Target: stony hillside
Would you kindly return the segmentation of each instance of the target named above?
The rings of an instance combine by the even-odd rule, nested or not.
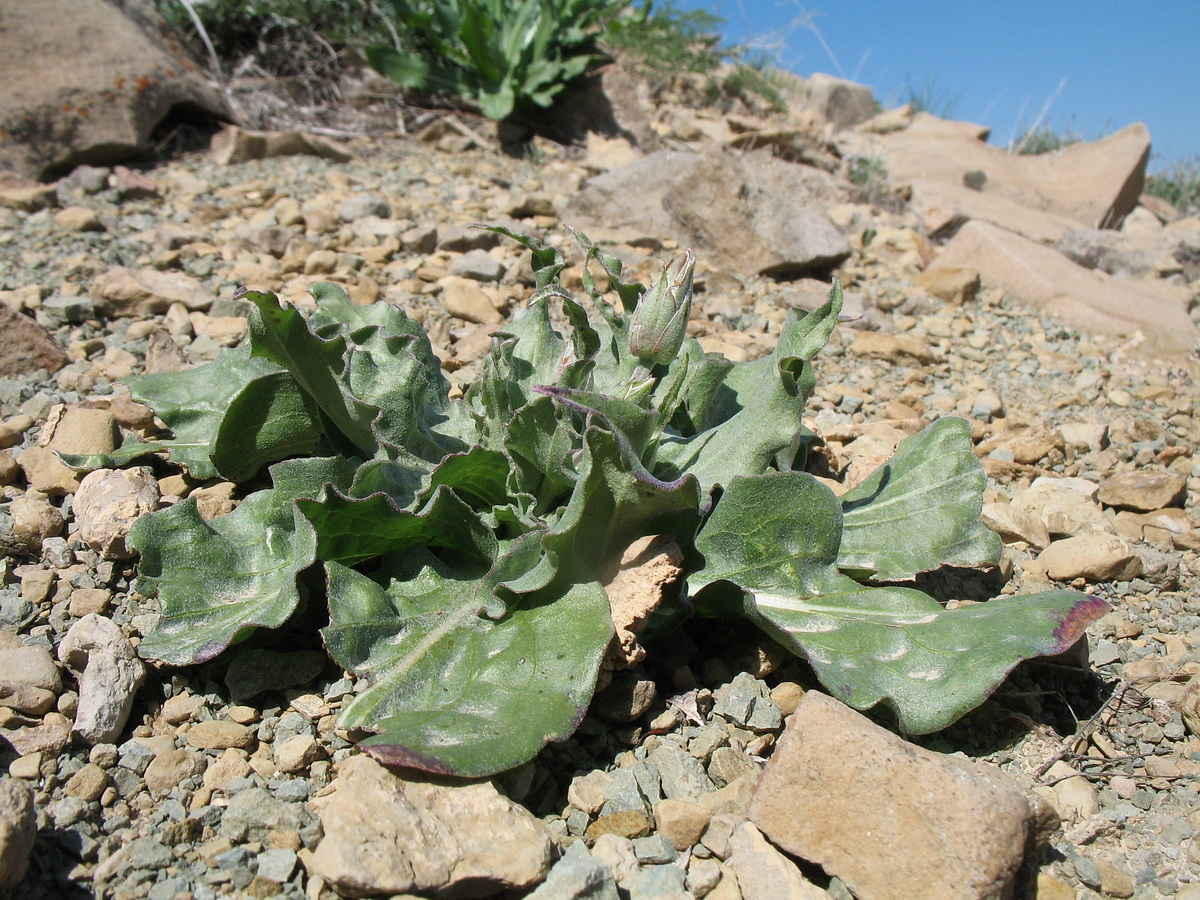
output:
[[[1140,125],[1042,157],[1016,157],[987,145],[978,126],[895,110],[877,114],[867,89],[821,76],[797,85],[786,113],[694,106],[683,89],[650,99],[644,84],[618,67],[600,81],[612,124],[569,146],[537,138],[520,159],[501,152],[491,127],[460,112],[409,113],[405,129],[336,141],[323,134],[227,129],[206,150],[147,167],[81,165],[49,184],[13,179],[0,192],[0,544],[5,552],[0,604],[0,882],[13,898],[84,896],[134,898],[398,896],[767,900],[778,898],[1200,897],[1200,566],[1199,461],[1200,223],[1140,193],[1151,137]],[[336,716],[364,682],[333,664],[309,630],[264,634],[197,667],[147,666],[135,649],[154,626],[157,601],[134,590],[138,561],[124,541],[137,515],[193,497],[207,520],[229,513],[242,498],[231,482],[197,480],[167,463],[87,474],[67,469],[55,453],[110,453],[126,433],[156,434],[152,413],[131,400],[120,378],[201,364],[245,340],[249,305],[235,294],[244,285],[306,307],[311,283],[336,281],[357,304],[393,303],[423,325],[456,391],[471,384],[497,330],[523,313],[534,287],[528,251],[474,224],[482,221],[534,234],[565,249],[567,287],[579,290],[583,273],[567,224],[582,229],[647,283],[672,251],[689,246],[699,259],[689,333],[732,361],[769,353],[791,308],[818,308],[835,276],[847,287],[846,317],[817,361],[817,389],[805,421],[822,441],[810,468],[839,494],[865,479],[908,435],[947,415],[965,418],[988,480],[982,519],[1006,545],[999,571],[941,573],[920,586],[953,605],[1062,586],[1084,590],[1112,606],[1070,653],[1023,663],[985,704],[944,732],[910,741],[824,695],[809,666],[757,632],[695,619],[600,693],[576,734],[515,771],[468,786],[389,771],[359,752]],[[376,123],[396,114],[389,99],[344,120]],[[342,92],[383,90],[365,77]]]

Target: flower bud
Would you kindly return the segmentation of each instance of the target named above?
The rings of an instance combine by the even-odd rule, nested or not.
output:
[[[663,266],[663,271],[641,298],[632,316],[629,332],[629,348],[642,365],[649,367],[658,364],[667,364],[674,360],[682,345],[685,336],[693,288],[694,256],[686,249]]]

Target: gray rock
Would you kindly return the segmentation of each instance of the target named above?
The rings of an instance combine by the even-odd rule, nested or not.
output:
[[[170,848],[162,844],[157,838],[148,836],[135,839],[128,846],[127,861],[132,868],[152,870],[162,869],[173,863],[174,858]]]
[[[275,883],[284,883],[291,877],[295,869],[297,861],[297,854],[290,849],[281,848],[266,850],[257,855],[257,875],[262,878]]]
[[[275,798],[265,789],[258,787],[250,787],[233,793],[231,785],[226,785],[226,792],[233,795],[222,817],[219,833],[236,842],[254,840],[266,842],[271,831],[288,831],[304,833],[317,823],[314,815],[304,804],[284,802]]]
[[[546,879],[526,900],[619,900],[619,894],[612,870],[607,864],[587,854],[586,847],[579,842],[572,845],[560,860],[554,865]]]
[[[0,891],[14,887],[23,879],[27,871],[37,832],[37,820],[32,789],[21,780],[6,777],[0,779]]]
[[[714,691],[716,701],[713,711],[734,723],[758,732],[774,730],[782,726],[782,717],[778,708],[771,699],[769,690],[764,682],[747,672],[741,672],[728,684]]]
[[[135,695],[145,678],[145,666],[137,656],[134,647],[112,620],[89,613],[72,626],[58,647],[59,659],[75,672],[79,683],[79,703],[73,728],[74,733],[89,744],[112,743],[122,732],[131,711]]]
[[[630,900],[681,900],[690,895],[686,893],[686,871],[675,865],[653,865],[642,869],[631,877],[625,886],[628,891]]]
[[[650,804],[642,792],[634,773],[628,769],[617,769],[611,772],[611,781],[604,789],[603,794],[605,801],[601,810],[601,815],[610,815],[617,812],[635,810],[649,815]]]
[[[334,792],[316,802],[325,836],[306,863],[311,874],[318,875],[340,892],[353,895],[431,892],[483,898],[503,890],[528,888],[542,881],[550,867],[553,846],[548,831],[526,810],[500,795],[490,781],[458,786],[404,780],[366,756],[352,756],[342,763]]]
[[[664,837],[660,834],[654,834],[646,837],[634,839],[632,842],[635,853],[640,862],[647,865],[658,865],[670,863],[679,858],[679,851]]]
[[[377,195],[371,194],[360,194],[349,197],[339,205],[339,216],[343,221],[350,222],[369,216],[375,216],[386,218],[391,216],[391,208],[385,200]]]
[[[39,321],[50,329],[66,324],[79,324],[90,318],[94,317],[95,312],[93,303],[87,296],[81,295],[70,296],[58,294],[53,294],[42,301],[39,317]]]
[[[283,653],[267,649],[237,651],[230,665],[225,679],[233,699],[239,702],[250,699],[268,690],[285,690],[311,681],[322,671],[326,657],[318,651],[300,650],[288,653]]]
[[[486,251],[479,249],[474,249],[451,261],[447,269],[449,274],[466,278],[481,282],[498,282],[504,274],[505,268],[503,264],[489,255]]]
[[[703,765],[697,760],[671,741],[663,741],[648,755],[648,761],[660,774],[662,791],[665,797],[673,799],[695,799],[702,795],[716,790],[716,786],[705,772]]]

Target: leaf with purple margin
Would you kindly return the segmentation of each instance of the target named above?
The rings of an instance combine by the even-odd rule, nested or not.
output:
[[[707,562],[689,581],[701,607],[740,611],[787,647],[806,658],[831,693],[858,710],[883,702],[895,710],[902,731],[918,735],[942,729],[984,701],[1018,663],[1027,658],[1064,652],[1108,606],[1102,601],[1070,591],[1050,591],[947,610],[927,595],[911,588],[863,586],[836,570],[841,530],[841,507],[833,493],[807,473],[788,472],[733,479],[701,530],[695,545]]]

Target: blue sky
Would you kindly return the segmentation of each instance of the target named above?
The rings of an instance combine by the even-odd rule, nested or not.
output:
[[[682,9],[704,8],[724,18],[726,43],[752,42],[771,50],[779,64],[804,76],[819,70],[868,84],[887,108],[906,100],[909,90],[932,99],[934,113],[991,126],[991,143],[1005,145],[1045,114],[1043,121],[1057,131],[1071,131],[1090,141],[1140,120],[1149,127],[1153,144],[1151,170],[1182,157],[1200,158],[1200,0],[1039,0],[956,2],[817,1],[807,6],[792,0],[681,0]]]

